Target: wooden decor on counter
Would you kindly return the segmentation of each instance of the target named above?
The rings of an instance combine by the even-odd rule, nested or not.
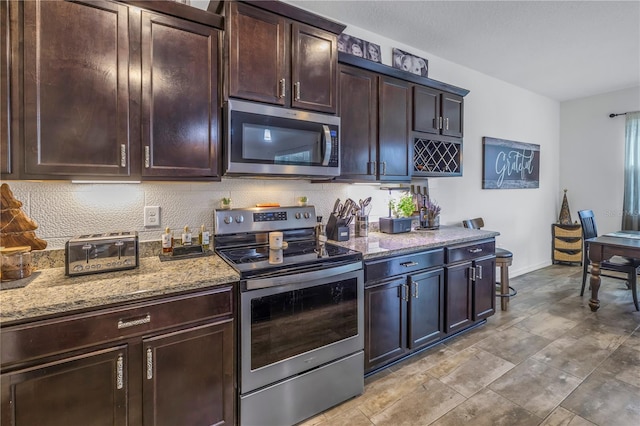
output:
[[[0,246],[8,247],[29,246],[33,250],[44,250],[47,246],[47,242],[36,237],[35,231],[38,227],[37,223],[28,217],[21,209],[23,203],[15,198],[8,185],[9,184],[3,183],[0,188],[1,197],[0,232]]]

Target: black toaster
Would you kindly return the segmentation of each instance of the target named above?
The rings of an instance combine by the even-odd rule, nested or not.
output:
[[[65,244],[65,275],[73,276],[137,268],[139,264],[138,235],[136,231],[122,231],[97,234],[87,234],[74,237]]]

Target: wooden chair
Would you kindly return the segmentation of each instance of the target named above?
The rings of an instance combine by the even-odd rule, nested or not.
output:
[[[631,289],[634,303],[636,310],[640,311],[637,295],[637,276],[640,266],[640,260],[617,256],[615,256],[608,260],[600,263],[600,270],[614,271],[626,274],[626,276],[621,276],[602,274],[599,275],[623,280],[627,281],[627,287]],[[583,270],[581,291],[580,296],[584,295],[587,274],[591,271],[589,269],[590,263],[588,253],[588,239],[598,237],[594,214],[592,210],[582,210],[578,212],[582,228],[584,244],[583,251]]]
[[[514,296],[518,293],[516,290],[509,286],[509,278],[508,267],[512,265],[513,254],[508,250],[500,248],[496,248],[496,266],[500,267],[500,282],[495,284],[500,287],[500,292],[495,295],[501,298],[501,311],[507,311],[508,307],[509,298]],[[485,226],[482,218],[475,218],[473,219],[463,220],[463,227],[471,229],[480,229]]]

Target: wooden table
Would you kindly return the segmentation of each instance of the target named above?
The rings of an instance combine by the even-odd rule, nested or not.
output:
[[[594,238],[586,240],[589,248],[589,259],[592,265],[590,283],[592,295],[589,301],[589,306],[594,313],[599,309],[600,305],[598,297],[598,292],[601,284],[600,269],[600,262],[607,260],[616,255],[640,259],[640,232],[636,231],[620,231],[620,233],[635,235],[627,239],[626,237],[604,235]]]

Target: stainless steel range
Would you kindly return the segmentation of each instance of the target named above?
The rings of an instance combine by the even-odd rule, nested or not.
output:
[[[241,425],[280,426],[294,424],[363,392],[364,380],[364,279],[361,253],[317,240],[315,207],[252,208],[214,211],[214,246],[217,253],[241,274],[239,306],[240,320],[240,421]],[[269,249],[269,232],[283,232],[284,246],[282,250]]]

